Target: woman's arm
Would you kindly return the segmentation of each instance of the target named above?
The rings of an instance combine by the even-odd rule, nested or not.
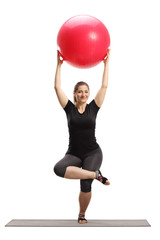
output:
[[[107,55],[105,59],[104,60],[104,70],[102,80],[102,84],[100,89],[96,95],[95,99],[94,99],[96,104],[97,104],[98,107],[102,107],[101,106],[104,100],[107,88],[108,88],[108,73],[109,63],[110,49],[107,53]]]
[[[61,57],[59,52],[57,50],[57,65],[55,77],[55,83],[54,87],[58,98],[59,102],[63,109],[65,107],[68,101],[68,98],[67,97],[61,88],[61,66],[63,62],[64,61],[60,59]]]

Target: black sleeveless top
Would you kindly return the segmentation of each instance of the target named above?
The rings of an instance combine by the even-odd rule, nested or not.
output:
[[[84,155],[98,148],[99,146],[97,142],[96,141],[95,135],[96,119],[97,113],[100,108],[96,105],[95,101],[93,100],[88,104],[87,104],[84,112],[80,113],[75,105],[69,100],[64,108],[64,109],[66,113],[67,117],[69,133],[69,146],[67,151],[66,154],[70,154],[83,158]]]

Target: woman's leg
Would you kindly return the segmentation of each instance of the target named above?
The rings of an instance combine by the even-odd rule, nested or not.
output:
[[[96,175],[95,171],[90,171],[82,169],[81,170],[82,164],[82,160],[79,158],[75,156],[70,154],[66,154],[64,158],[55,164],[54,169],[55,174],[61,177],[67,178],[70,179],[93,179],[97,176]]]
[[[91,192],[84,192],[80,191],[79,198],[79,203],[80,207],[79,214],[85,215],[86,210],[89,204],[91,197]],[[88,221],[84,220],[80,220],[79,223],[85,223]]]
[[[91,187],[93,180],[94,179],[81,179],[80,182],[81,187],[81,191],[79,196],[79,200],[80,210],[79,214],[85,214],[86,211],[91,199]],[[94,171],[99,170],[100,166],[101,166],[102,160],[103,157],[102,152],[100,148],[98,148],[98,149],[92,152],[84,158],[82,166],[82,168],[90,171]],[[86,221],[84,220],[80,223],[86,223]]]
[[[95,171],[90,171],[79,168],[79,167],[70,166],[66,168],[66,172],[65,173],[64,178],[73,179],[95,179],[96,177],[96,175]]]

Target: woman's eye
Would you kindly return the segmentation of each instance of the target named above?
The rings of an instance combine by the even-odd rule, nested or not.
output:
[[[78,93],[82,93],[82,91],[78,91]],[[88,91],[85,91],[85,93],[88,93]]]

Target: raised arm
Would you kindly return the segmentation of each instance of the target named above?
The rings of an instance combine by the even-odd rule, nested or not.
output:
[[[68,98],[67,97],[61,88],[61,66],[63,62],[63,60],[61,60],[61,57],[59,52],[57,50],[57,65],[55,77],[55,84],[54,86],[57,96],[58,99],[60,104],[62,107],[63,108],[65,107],[68,101]]]
[[[94,99],[98,107],[102,107],[101,106],[104,100],[105,96],[108,86],[108,73],[109,63],[110,49],[107,53],[107,55],[105,59],[104,60],[104,70],[102,79],[102,83],[101,87],[97,93],[95,99]]]

